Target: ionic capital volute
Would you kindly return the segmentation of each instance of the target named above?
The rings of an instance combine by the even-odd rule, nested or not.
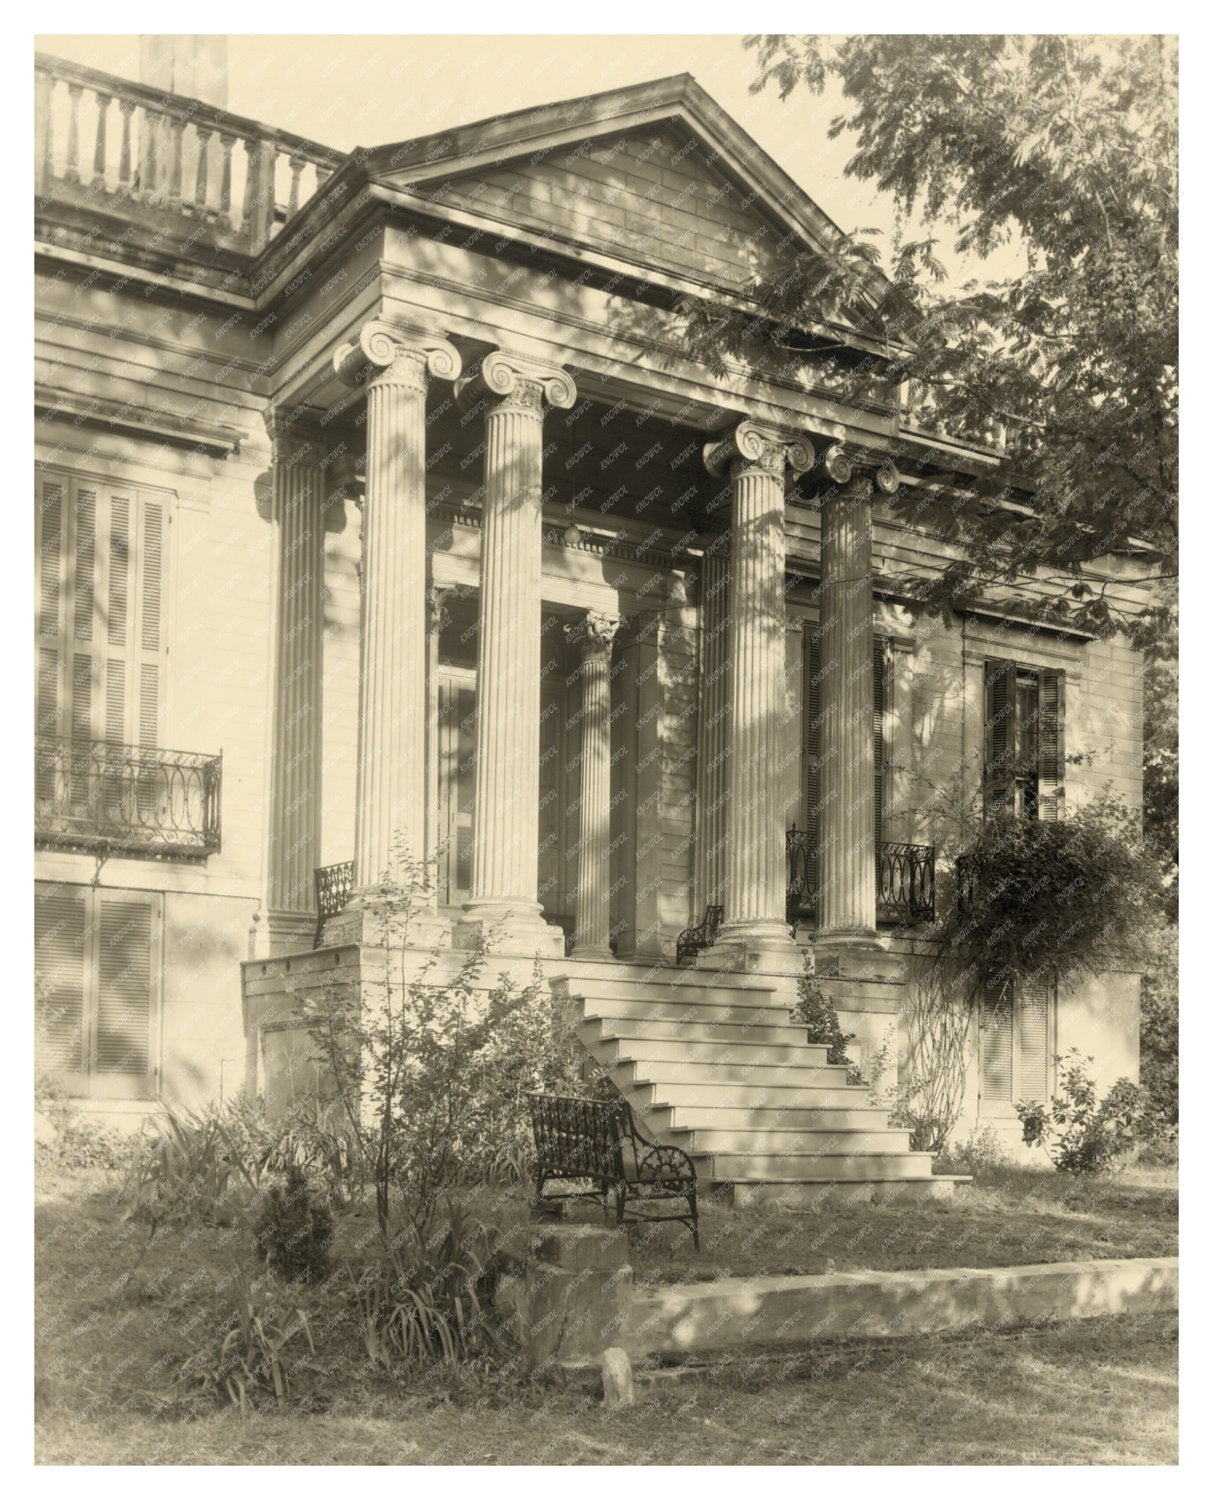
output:
[[[567,409],[572,407],[576,399],[576,386],[571,376],[563,368],[501,349],[486,354],[468,375],[457,383],[457,396],[464,406],[485,401],[494,408],[506,405],[541,416],[545,407]]]
[[[462,358],[451,342],[424,330],[373,320],[364,326],[355,339],[339,348],[334,356],[334,371],[347,384],[402,384],[424,392],[429,378],[456,380],[462,371]]]
[[[755,471],[782,477],[789,470],[793,479],[813,466],[815,454],[812,445],[801,432],[747,419],[742,421],[725,438],[706,444],[704,451],[704,462],[709,472],[715,476]]]
[[[836,488],[833,492],[852,496],[871,495],[874,491],[887,496],[896,492],[901,482],[899,472],[891,460],[852,451],[839,442],[830,447],[822,456],[822,466],[827,476]]]

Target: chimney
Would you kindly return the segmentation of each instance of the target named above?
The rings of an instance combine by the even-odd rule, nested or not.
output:
[[[144,35],[139,38],[140,82],[164,91],[199,99],[220,109],[228,106],[227,35]]]

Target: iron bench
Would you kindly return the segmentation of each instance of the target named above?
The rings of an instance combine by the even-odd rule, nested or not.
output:
[[[623,1100],[601,1100],[541,1094],[528,1095],[536,1155],[534,1208],[541,1212],[570,1199],[592,1198],[600,1202],[606,1217],[612,1193],[615,1200],[616,1222],[684,1222],[691,1230],[696,1251],[700,1246],[695,1166],[681,1148],[649,1142],[640,1133],[629,1105]],[[593,1181],[595,1188],[544,1194],[549,1182]],[[685,1202],[685,1208],[672,1213],[652,1212],[648,1207]]]
[[[723,921],[723,905],[710,905],[706,908],[704,920],[699,924],[682,930],[677,938],[676,962],[681,963],[685,958],[713,945],[718,931]]]

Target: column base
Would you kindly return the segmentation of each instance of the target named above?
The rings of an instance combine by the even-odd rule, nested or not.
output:
[[[416,893],[410,910],[391,912],[386,909],[384,901],[375,891],[356,891],[345,908],[324,920],[321,946],[330,947],[359,944],[371,947],[394,946],[432,950],[451,947],[451,930],[448,921],[431,906],[426,893]]]
[[[258,914],[251,943],[252,957],[261,958],[275,957],[312,949],[315,940],[316,913],[272,910]]]
[[[465,902],[463,916],[454,929],[453,940],[456,947],[462,949],[480,949],[489,954],[510,957],[564,958],[564,934],[561,928],[543,921],[542,909],[538,903],[495,901],[490,899]]]
[[[880,945],[874,935],[859,934],[849,935],[838,934],[819,939],[813,944],[814,974],[822,989],[838,1010],[866,1010],[893,1012],[899,1008],[905,976],[905,961]]]
[[[711,948],[702,950],[696,957],[696,968],[735,972],[754,971],[777,974],[800,974],[804,967],[804,953],[789,934],[788,924],[778,920],[726,923],[721,927]]]

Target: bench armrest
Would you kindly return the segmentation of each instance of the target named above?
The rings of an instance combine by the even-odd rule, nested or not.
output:
[[[638,1181],[695,1182],[696,1174],[694,1164],[690,1156],[679,1147],[661,1144],[647,1145],[638,1140],[635,1144],[635,1156]]]

